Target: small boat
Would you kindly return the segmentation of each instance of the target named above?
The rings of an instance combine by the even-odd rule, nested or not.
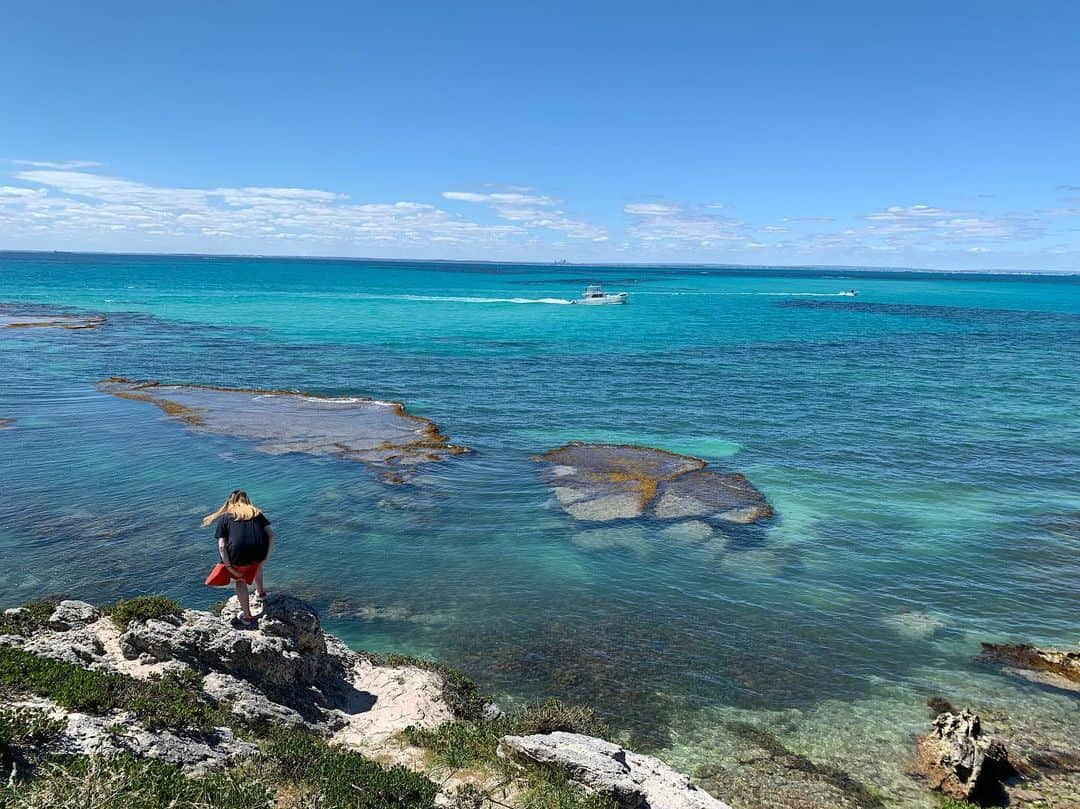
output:
[[[855,288],[841,292],[837,294],[841,296],[851,297],[855,297],[859,294]]]
[[[624,292],[612,293],[605,293],[600,285],[590,285],[585,288],[582,297],[571,301],[572,304],[584,304],[588,305],[611,304],[625,304],[628,300],[628,293]]]

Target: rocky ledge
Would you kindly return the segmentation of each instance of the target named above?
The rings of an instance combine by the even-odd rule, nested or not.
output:
[[[276,785],[259,806],[492,806],[491,790],[499,788],[498,806],[533,806],[539,778],[545,790],[572,789],[556,805],[615,809],[727,809],[724,804],[657,759],[633,753],[611,742],[561,730],[577,723],[573,713],[552,703],[534,710],[527,722],[513,719],[479,695],[471,681],[434,663],[400,658],[382,659],[349,649],[341,640],[322,631],[317,612],[304,601],[276,594],[257,604],[258,629],[238,629],[236,599],[226,602],[220,614],[182,608],[166,599],[150,596],[119,603],[106,611],[80,601],[41,602],[0,615],[0,755],[8,769],[15,798],[58,775],[44,765],[58,755],[92,761],[150,761],[176,768],[190,778],[205,779],[219,773],[283,772],[299,784]],[[439,744],[465,735],[492,740],[491,761],[504,757],[501,770],[478,765],[463,773],[460,765],[437,773]],[[349,800],[291,804],[283,795],[305,794],[316,775],[327,790],[342,780]],[[323,754],[306,753],[311,762],[297,764],[297,748],[316,743],[305,739],[321,740]],[[377,796],[356,798],[355,791],[374,777]],[[546,731],[517,736],[505,731],[521,727]],[[279,741],[283,732],[302,732],[302,740]],[[48,805],[50,800],[36,797],[18,805]],[[111,777],[130,777],[126,764]]]
[[[648,447],[572,442],[535,457],[543,466],[543,475],[563,509],[575,519],[598,522],[637,518],[647,515],[663,521],[687,520],[696,523],[706,520],[745,525],[773,517],[773,510],[764,497],[742,474],[710,470],[704,460]]]
[[[291,391],[223,388],[195,385],[172,385],[114,377],[98,383],[98,390],[122,398],[151,403],[194,430],[252,440],[259,450],[270,454],[304,453],[361,462],[377,471],[387,482],[404,482],[417,466],[468,452],[467,448],[451,444],[433,422],[407,413],[402,403],[360,398],[327,398]]]

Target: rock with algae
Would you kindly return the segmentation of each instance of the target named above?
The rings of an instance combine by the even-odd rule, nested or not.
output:
[[[361,398],[324,398],[291,391],[238,389],[190,385],[169,385],[114,377],[99,383],[98,390],[126,399],[150,402],[195,430],[247,439],[255,442],[258,449],[269,454],[305,453],[361,462],[376,470],[387,482],[404,482],[418,466],[468,452],[466,448],[451,444],[433,422],[407,413],[400,403]]]
[[[1002,665],[1004,672],[1035,682],[1062,690],[1080,693],[1080,650],[1066,650],[1044,649],[1026,644],[1002,644],[982,643],[982,658]]]
[[[1014,775],[1015,771],[1004,744],[998,739],[983,734],[979,717],[965,709],[959,713],[942,713],[934,720],[932,730],[918,739],[912,771],[926,780],[929,787],[949,797],[962,800],[972,800],[979,803],[1000,803],[1005,793],[1001,781]]]
[[[768,519],[774,512],[763,496],[743,475],[708,469],[704,460],[648,447],[572,442],[536,457],[544,466],[543,475],[563,509],[575,519],[600,522],[636,518],[649,515],[662,520],[709,519],[723,523],[748,524]]]

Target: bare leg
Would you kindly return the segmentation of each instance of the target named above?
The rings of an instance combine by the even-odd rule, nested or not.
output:
[[[248,588],[246,582],[241,579],[235,580],[236,595],[242,611],[242,617],[247,621],[253,620],[250,607]]]
[[[255,577],[256,595],[261,598],[265,597],[266,593],[263,578],[262,566],[261,565]]]

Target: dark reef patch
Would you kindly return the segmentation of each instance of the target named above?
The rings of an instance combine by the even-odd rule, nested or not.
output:
[[[1047,312],[903,303],[887,303],[847,300],[781,299],[774,304],[781,308],[860,313],[935,319],[940,320],[970,322],[999,322],[1003,320],[1028,323],[1059,324],[1080,324],[1080,315],[1062,312]]]

